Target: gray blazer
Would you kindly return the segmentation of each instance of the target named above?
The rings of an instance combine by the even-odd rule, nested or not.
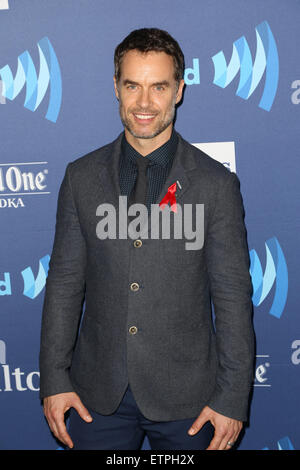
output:
[[[135,243],[131,237],[100,240],[96,234],[96,226],[100,219],[95,213],[99,204],[106,202],[113,204],[119,214],[119,165],[121,134],[115,141],[68,164],[59,192],[54,243],[46,285],[43,309],[40,358],[40,398],[59,393],[76,391],[87,407],[102,414],[111,414],[116,410],[129,382],[139,408],[146,418],[157,421],[167,421],[196,417],[205,405],[226,416],[247,421],[249,394],[253,378],[254,338],[252,323],[252,285],[249,273],[249,258],[244,221],[244,212],[238,178],[221,164],[187,142],[178,134],[178,147],[171,170],[157,202],[161,201],[169,186],[178,180],[180,184],[176,197],[178,204],[204,204],[204,246],[198,250],[185,250],[185,239],[154,239],[147,235],[147,219],[142,222],[145,237],[140,237],[142,244]]]

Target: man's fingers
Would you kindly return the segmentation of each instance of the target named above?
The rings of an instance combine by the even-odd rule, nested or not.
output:
[[[73,392],[67,392],[50,396],[44,399],[44,412],[50,428],[56,438],[58,439],[66,445],[72,448],[73,444],[72,440],[66,429],[64,418],[65,416],[65,412],[71,408],[75,408],[81,418],[87,422],[92,422],[92,417],[81,401],[78,395]]]
[[[69,434],[68,434],[64,420],[64,413],[61,415],[57,415],[55,421],[54,419],[54,424],[56,428],[57,432],[57,438],[66,445],[71,448],[73,447],[73,443]],[[92,422],[92,417],[79,398],[73,401],[72,406],[78,413],[82,419],[88,422]]]
[[[206,414],[202,412],[193,423],[191,427],[188,431],[189,436],[190,435],[193,435],[197,433],[209,419],[208,416],[204,415]]]
[[[87,422],[91,422],[92,421],[92,417],[89,412],[85,407],[81,401],[82,400],[78,399],[72,405],[76,410],[81,418],[85,421]]]
[[[241,430],[241,426],[239,426],[235,433],[228,439],[226,447],[227,450],[231,449],[234,444],[235,444],[237,440]],[[228,443],[229,442],[233,445],[228,445]]]
[[[220,448],[222,441],[224,438],[223,434],[218,434],[220,433],[215,432],[214,436],[206,450],[220,450]]]
[[[67,431],[64,421],[63,420],[56,423],[58,435],[57,434],[58,439],[70,448],[74,447],[73,446],[73,443]]]
[[[220,445],[220,449],[218,450],[227,450],[231,449],[231,448],[234,443],[234,435],[230,434],[227,434],[222,441]],[[229,445],[228,444],[229,441],[232,445]]]
[[[58,434],[57,428],[55,422],[49,417],[46,416],[47,421],[51,431],[56,437]]]
[[[231,426],[226,423],[223,422],[222,424],[213,422],[215,429],[214,435],[212,441],[211,441],[207,450],[225,450],[229,440],[230,442],[230,437],[234,435],[234,431],[232,428],[232,424]]]
[[[237,439],[241,429],[241,426],[232,426],[232,425],[228,428],[220,428],[216,430],[213,438],[207,450],[227,450],[231,449],[233,444],[235,443]],[[229,441],[232,445],[228,445]]]
[[[55,437],[59,440],[66,445],[70,447],[73,447],[73,443],[68,433],[67,432],[64,420],[64,414],[63,412],[54,410],[55,411],[47,412],[45,413],[49,426]]]

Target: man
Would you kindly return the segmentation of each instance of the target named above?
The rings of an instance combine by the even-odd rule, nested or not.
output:
[[[178,44],[167,32],[156,29],[135,30],[116,48],[114,86],[125,131],[114,142],[68,164],[59,194],[55,237],[44,301],[40,358],[41,392],[46,417],[54,435],[72,449],[138,449],[147,434],[152,449],[230,449],[236,441],[246,419],[253,364],[253,333],[251,321],[252,289],[242,200],[237,176],[184,140],[173,128],[175,107],[181,101],[184,85],[184,57]],[[148,217],[129,223],[128,232],[136,236],[103,237],[100,232],[103,210],[113,206],[121,229],[122,196],[129,196],[129,203],[143,204],[149,209],[164,201],[160,208],[161,213],[167,210],[176,219],[181,208],[191,205],[204,208],[203,232],[204,242],[199,249],[187,249],[184,238],[149,237]],[[69,431],[65,427],[64,414],[70,409]],[[211,299],[214,306],[215,322],[212,315]],[[85,310],[82,318],[82,307],[85,299]]]

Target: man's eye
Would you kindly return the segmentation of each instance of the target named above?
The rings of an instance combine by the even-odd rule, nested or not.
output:
[[[159,85],[154,88],[158,91],[163,91],[164,87]]]
[[[136,85],[128,85],[127,88],[131,90],[135,90],[136,89]]]

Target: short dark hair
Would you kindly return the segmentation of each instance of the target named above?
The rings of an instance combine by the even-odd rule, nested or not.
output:
[[[177,41],[166,31],[155,28],[143,28],[132,31],[116,48],[114,55],[115,77],[117,82],[119,81],[121,74],[121,66],[124,55],[131,50],[138,50],[139,52],[146,53],[151,51],[160,52],[164,52],[172,57],[174,62],[174,77],[177,83],[184,77],[184,55]]]

